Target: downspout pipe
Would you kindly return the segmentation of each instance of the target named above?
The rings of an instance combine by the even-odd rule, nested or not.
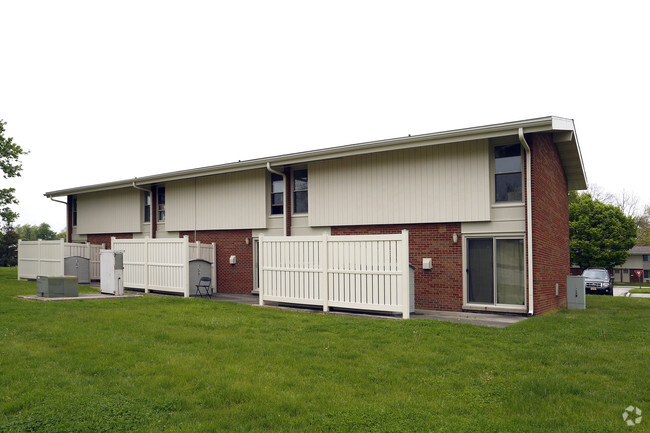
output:
[[[66,237],[67,241],[71,241],[71,233],[72,227],[68,227],[69,220],[67,216],[66,219],[66,229],[67,233]],[[45,196],[48,198],[53,201],[58,203],[65,204],[67,209],[68,202],[59,200],[53,198],[53,196]],[[68,211],[66,209],[66,215]]]
[[[532,316],[534,313],[533,290],[533,244],[532,221],[532,181],[531,176],[532,172],[531,155],[530,148],[525,138],[523,128],[519,128],[518,131],[519,141],[524,148],[526,153],[526,220],[527,234],[526,232],[527,246],[528,288],[528,315]]]
[[[155,210],[154,209],[150,209],[150,217],[149,228],[150,234],[149,238],[153,240],[153,221],[150,219],[154,218],[154,214]],[[148,192],[153,203],[152,191],[149,189],[143,188],[136,185],[136,180],[134,179],[132,183],[132,187],[138,190]]]
[[[286,238],[287,235],[287,197],[283,195],[283,233]],[[267,162],[266,168],[270,172],[281,176],[283,180],[283,192],[286,188],[286,176],[284,173],[271,168],[270,162]]]
[[[56,202],[64,204],[68,205],[67,201],[63,201],[55,199],[51,196],[48,196],[46,197],[55,202]]]

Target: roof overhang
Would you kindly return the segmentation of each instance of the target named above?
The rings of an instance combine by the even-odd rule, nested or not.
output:
[[[567,178],[569,190],[581,190],[587,188],[586,176],[573,120],[552,116],[540,118],[418,135],[354,144],[237,162],[172,172],[118,181],[46,192],[47,197],[64,196],[130,187],[134,185],[143,186],[185,179],[265,168],[268,162],[275,166],[292,165],[358,155],[472,140],[512,136],[517,136],[519,128],[523,128],[524,133],[549,132],[553,134]]]

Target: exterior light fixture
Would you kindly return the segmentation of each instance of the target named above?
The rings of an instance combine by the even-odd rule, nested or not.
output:
[[[458,241],[458,235],[457,233],[453,233],[452,237],[453,241],[453,243],[457,243]]]

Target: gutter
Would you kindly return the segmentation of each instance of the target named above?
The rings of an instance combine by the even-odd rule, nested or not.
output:
[[[531,176],[532,172],[531,155],[530,148],[524,136],[524,131],[521,126],[518,130],[519,141],[524,148],[526,153],[526,233],[527,244],[528,278],[528,315],[531,316],[534,314],[533,296],[533,279],[532,228],[532,181]]]
[[[149,238],[153,240],[153,222],[152,220],[155,216],[155,210],[152,208],[150,208],[150,215],[149,230],[150,234]],[[139,190],[143,191],[148,192],[150,197],[151,203],[153,203],[153,199],[152,192],[150,189],[143,188],[136,185],[136,180],[134,179],[132,183],[132,187]]]
[[[49,196],[46,195],[46,197],[55,202],[62,203],[62,204],[66,204],[66,205],[68,204],[67,201],[63,201],[55,199],[51,195]]]
[[[283,231],[285,238],[287,235],[287,202],[286,191],[285,190],[283,200]],[[286,188],[286,175],[283,173],[278,171],[271,168],[271,163],[267,161],[266,166],[267,170],[272,173],[282,176],[283,182],[283,192]]]

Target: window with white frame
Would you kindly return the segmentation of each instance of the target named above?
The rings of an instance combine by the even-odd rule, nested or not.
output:
[[[297,214],[302,213],[308,213],[308,174],[307,169],[293,170],[293,212]]]
[[[75,196],[76,197],[72,197],[72,224],[73,226],[77,226],[78,217],[77,206],[77,197]]]
[[[271,215],[283,215],[284,187],[284,181],[283,176],[273,173],[271,175]]]
[[[157,216],[157,220],[163,222],[165,221],[165,187],[158,187],[157,192],[157,210],[158,214]]]
[[[151,220],[151,194],[148,192],[144,192],[144,210],[143,221],[148,224]]]
[[[499,203],[504,202],[522,202],[522,169],[521,148],[519,144],[513,144],[511,145],[497,146],[494,148],[495,202]]]

